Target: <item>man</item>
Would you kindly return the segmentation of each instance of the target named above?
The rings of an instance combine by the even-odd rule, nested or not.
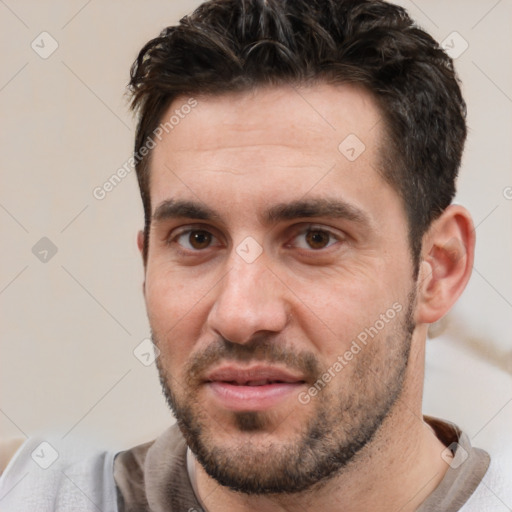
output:
[[[498,462],[470,444],[468,437],[451,423],[421,415],[426,329],[449,310],[465,288],[472,270],[475,236],[470,214],[462,207],[451,204],[466,133],[465,106],[450,59],[430,36],[415,26],[402,8],[378,1],[278,0],[211,0],[145,46],[131,70],[132,107],[139,112],[134,158],[145,212],[145,227],[137,236],[145,270],[144,291],[162,387],[178,423],[154,441],[118,454],[103,454],[53,472],[53,478],[28,478],[19,488],[31,489],[26,510],[215,511],[465,511],[497,510],[511,500]],[[22,474],[30,445],[22,448],[5,479]]]

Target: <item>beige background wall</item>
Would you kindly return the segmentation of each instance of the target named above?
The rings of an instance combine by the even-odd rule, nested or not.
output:
[[[0,436],[52,435],[57,439],[86,439],[117,449],[152,438],[173,421],[162,398],[154,365],[144,366],[132,352],[149,334],[141,291],[142,268],[135,242],[136,231],[142,226],[142,211],[134,173],[130,174],[101,200],[94,198],[93,190],[104,183],[130,156],[135,125],[123,96],[131,63],[144,43],[200,3],[196,1],[4,1],[0,2],[0,35],[3,50],[0,70],[1,156],[0,218],[2,247],[0,274],[1,339],[0,380]],[[509,34],[512,0],[401,1],[414,18],[440,42],[455,30],[463,37],[450,35],[456,53],[469,46],[456,60],[468,105],[470,133],[456,201],[469,207],[475,220],[478,243],[474,274],[466,293],[438,331],[442,335],[429,341],[425,411],[450,418],[468,430],[476,444],[495,444],[512,419],[512,176],[511,172],[512,108],[512,51]]]

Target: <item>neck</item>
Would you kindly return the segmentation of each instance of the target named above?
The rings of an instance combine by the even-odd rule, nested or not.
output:
[[[220,485],[206,474],[200,464],[194,459],[197,478],[197,487],[201,500],[209,512],[232,511],[255,512],[270,512],[293,509],[354,512],[361,512],[369,510],[414,512],[440,482],[449,466],[439,457],[445,446],[436,438],[431,426],[413,417],[409,423],[410,429],[408,433],[409,443],[404,436],[400,442],[386,443],[384,437],[380,435],[372,443],[371,455],[368,448],[342,473],[316,489],[311,489],[306,492],[292,495],[273,495],[251,496],[236,493]]]
[[[231,511],[254,512],[271,512],[289,509],[355,512],[361,512],[369,510],[413,512],[440,483],[448,467],[441,457],[444,446],[429,425],[423,421],[421,413],[421,400],[423,375],[412,375],[414,371],[418,373],[418,361],[410,360],[408,382],[401,396],[373,439],[342,471],[327,482],[297,494],[280,494],[255,496],[238,493],[220,485],[207,474],[199,463],[194,459],[199,496],[209,512]],[[423,353],[418,353],[411,359],[423,360]]]

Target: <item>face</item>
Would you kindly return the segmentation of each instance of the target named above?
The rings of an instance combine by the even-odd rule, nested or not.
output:
[[[383,127],[377,106],[368,93],[351,86],[316,85],[308,88],[277,87],[215,97],[196,97],[197,105],[158,142],[152,153],[150,186],[152,214],[145,282],[145,298],[154,341],[160,351],[158,366],[163,388],[189,446],[208,473],[222,484],[245,493],[299,492],[338,473],[369,444],[403,390],[412,332],[415,286],[407,236],[407,222],[399,196],[378,174]],[[165,119],[189,99],[179,98],[173,103]]]

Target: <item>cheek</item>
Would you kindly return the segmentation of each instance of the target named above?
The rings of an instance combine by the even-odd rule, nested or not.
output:
[[[166,324],[170,327],[180,321],[207,299],[209,294],[214,288],[216,284],[215,276],[193,269],[174,267],[169,264],[156,263],[148,265],[146,275],[145,296],[148,313],[158,324]]]
[[[156,342],[165,360],[181,364],[189,355],[195,342],[200,338],[201,330],[205,322],[209,305],[209,293],[212,289],[212,285],[205,284],[201,278],[186,280],[180,279],[176,272],[154,272],[148,271],[146,278],[146,285],[145,298],[149,322]]]
[[[360,345],[380,340],[393,329],[400,312],[406,308],[404,290],[400,290],[396,283],[386,283],[369,279],[333,279],[321,285],[317,280],[313,293],[310,286],[306,288],[295,287],[294,291],[299,299],[296,303],[295,316],[300,328],[323,356],[324,362],[328,363],[339,355],[350,349],[353,342],[358,340]]]

